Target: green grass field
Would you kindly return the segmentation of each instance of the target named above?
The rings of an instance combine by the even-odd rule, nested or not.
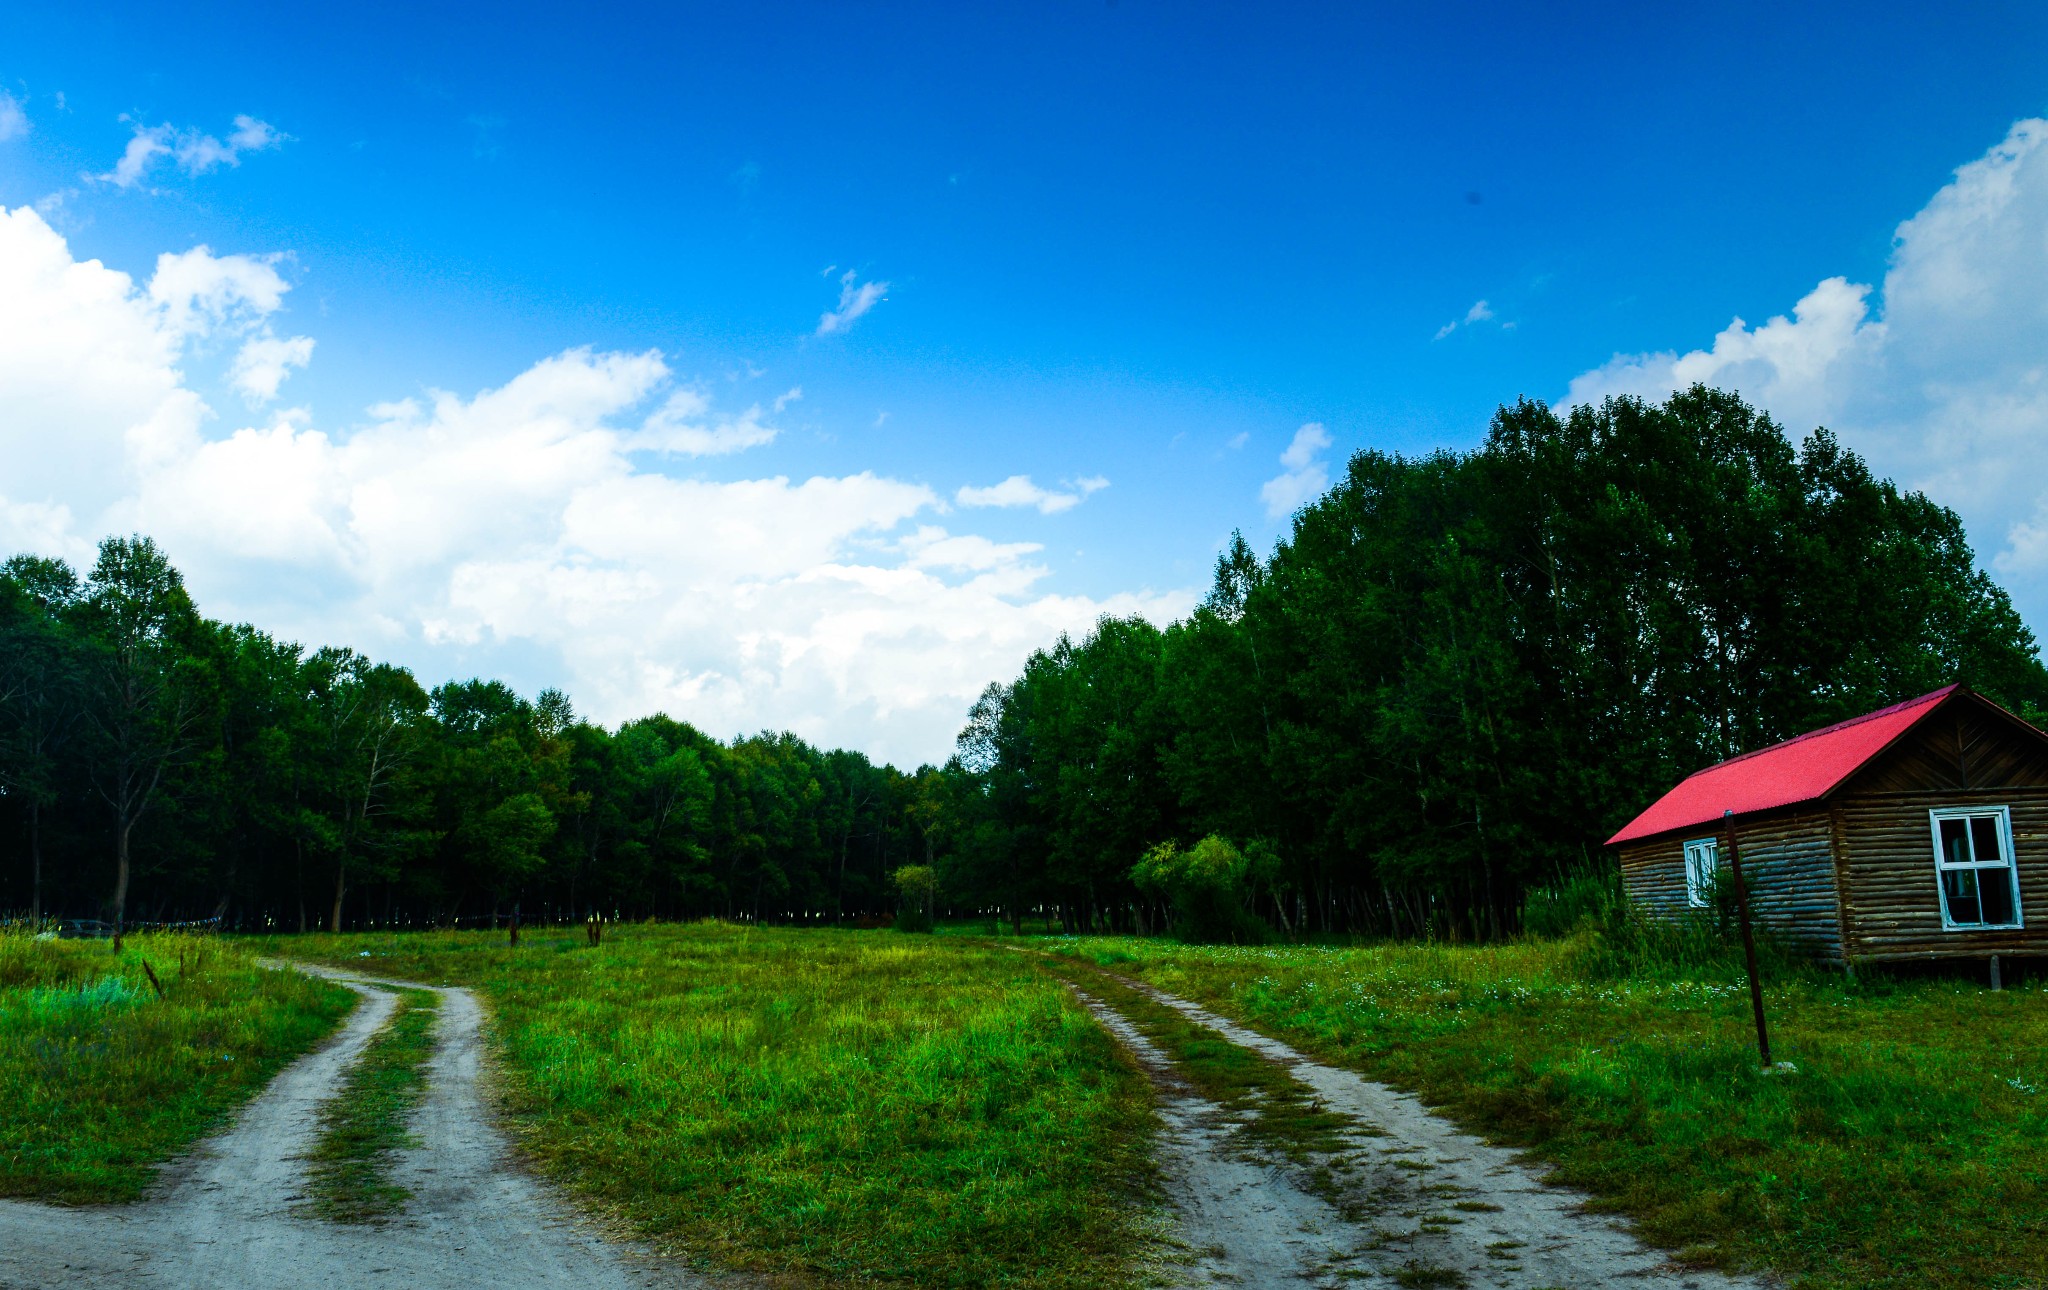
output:
[[[516,950],[488,933],[291,937],[273,950],[400,979],[471,986],[487,1000],[506,1070],[510,1110],[529,1154],[544,1170],[662,1246],[721,1267],[765,1273],[792,1284],[873,1280],[929,1286],[1083,1287],[1129,1285],[1147,1252],[1149,1095],[1141,1078],[1055,979],[1022,954],[960,941],[883,932],[796,931],[704,925],[614,928],[595,949],[580,934],[528,933]]]
[[[118,958],[106,942],[59,941],[0,931],[0,1194],[67,1203],[132,1201],[145,1192],[160,1165],[217,1127],[287,1063],[326,1037],[354,1005],[355,995],[332,984],[256,966],[249,951],[209,939],[134,935]],[[143,969],[147,961],[166,992],[160,1000]]]
[[[1817,972],[1788,974],[1767,991],[1775,1057],[1797,1064],[1796,1076],[1759,1075],[1746,987],[1728,979],[1597,979],[1578,970],[1578,949],[1568,941],[1478,947],[1202,948],[1141,939],[1040,939],[1035,942],[1187,997],[1321,1057],[1416,1091],[1466,1125],[1535,1150],[1567,1182],[1634,1217],[1648,1238],[1702,1262],[1779,1271],[1801,1288],[2028,1289],[2048,1285],[2048,991],[2037,984],[1996,994],[1957,978],[1890,978],[1867,972],[1859,985]]]
[[[2038,980],[1994,995],[1968,979],[1867,972],[1861,981],[1781,967],[1767,993],[1777,1053],[1797,1074],[1758,1073],[1745,988],[1723,968],[1645,969],[1620,977],[1581,940],[1488,946],[1198,947],[1130,938],[1026,938],[1067,964],[972,936],[698,926],[616,927],[597,948],[577,933],[530,932],[516,950],[487,933],[315,936],[227,944],[142,936],[117,960],[105,945],[0,937],[0,1193],[74,1201],[134,1199],[161,1162],[204,1134],[288,1061],[330,1032],[352,999],[339,986],[255,967],[248,948],[477,991],[490,1006],[512,1123],[538,1166],[664,1249],[792,1286],[862,1281],[930,1286],[1107,1287],[1141,1282],[1156,1247],[1147,1086],[1058,981],[1063,974],[1128,1012],[1210,1097],[1264,1117],[1268,1146],[1304,1161],[1328,1151],[1331,1126],[1290,1077],[1102,976],[1119,973],[1185,996],[1334,1062],[1416,1091],[1464,1124],[1524,1147],[1686,1260],[1778,1273],[1803,1290],[2040,1290],[2048,1280],[2048,990]],[[427,1010],[400,1015],[335,1107],[335,1145],[371,1203],[429,1046]],[[167,989],[160,1001],[140,969],[146,955]]]

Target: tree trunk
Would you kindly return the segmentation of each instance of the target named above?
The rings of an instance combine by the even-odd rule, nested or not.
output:
[[[42,915],[41,894],[41,881],[42,861],[39,822],[40,803],[32,796],[29,807],[29,838],[32,872],[31,909],[31,923],[35,930],[40,931]]]
[[[518,944],[520,913],[520,904],[515,901],[509,921],[509,946],[516,948]]]
[[[122,948],[125,926],[125,910],[130,878],[130,842],[132,821],[124,821],[117,826],[117,879],[113,898],[114,910],[114,951],[118,954]]]
[[[344,899],[346,889],[345,880],[345,863],[337,862],[337,870],[330,924],[330,932],[338,934],[342,929],[341,925]]]

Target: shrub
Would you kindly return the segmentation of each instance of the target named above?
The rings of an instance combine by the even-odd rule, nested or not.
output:
[[[1227,840],[1212,834],[1185,851],[1170,841],[1150,848],[1134,867],[1131,876],[1140,889],[1165,898],[1172,906],[1172,933],[1181,940],[1198,943],[1262,944],[1270,939],[1270,928],[1247,907],[1259,875],[1253,860]],[[1271,853],[1261,852],[1261,860]]]
[[[938,885],[934,870],[929,866],[910,865],[897,868],[892,876],[901,898],[895,922],[896,929],[903,932],[928,933],[932,931],[934,923],[933,909]]]
[[[1536,938],[1551,939],[1566,937],[1584,925],[1606,926],[1625,911],[1625,899],[1618,868],[1590,863],[1571,870],[1554,883],[1530,889],[1525,896],[1522,913],[1523,932]]]

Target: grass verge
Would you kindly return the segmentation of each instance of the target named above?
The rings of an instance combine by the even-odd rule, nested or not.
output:
[[[509,1108],[528,1154],[548,1174],[611,1211],[658,1245],[721,1267],[767,1274],[786,1284],[863,1281],[930,1286],[1097,1287],[1127,1284],[1146,1255],[1151,1106],[1147,1085],[1061,985],[1019,954],[958,941],[885,932],[798,931],[704,925],[616,927],[594,948],[582,936],[529,932],[516,950],[486,932],[294,937],[278,950],[409,980],[466,984],[490,1000]]]
[[[322,1109],[320,1138],[309,1156],[309,1213],[331,1221],[359,1223],[379,1221],[399,1211],[411,1193],[392,1180],[390,1168],[396,1152],[410,1143],[405,1123],[426,1089],[424,1066],[433,1052],[437,994],[428,990],[398,989],[395,1011],[384,1027],[373,1037],[337,1095]]]
[[[327,1036],[354,1005],[354,994],[331,983],[258,967],[248,951],[215,939],[170,935],[132,935],[118,957],[106,942],[65,941],[0,930],[0,1194],[70,1204],[134,1201],[149,1187],[160,1165],[212,1131],[288,1063]],[[160,998],[144,967],[146,962],[164,989]]]
[[[1696,1262],[1775,1271],[1809,1290],[2039,1288],[2048,1259],[2048,991],[2037,986],[1996,994],[1957,979],[1866,975],[1856,985],[1818,973],[1785,975],[1767,990],[1775,1055],[1798,1065],[1795,1077],[1758,1074],[1745,986],[1706,974],[1589,979],[1569,941],[1479,947],[1195,947],[1121,937],[1037,943],[1152,983],[1331,1061],[1417,1092],[1460,1122],[1553,1161],[1558,1181],[1591,1191],[1606,1207],[1632,1215],[1645,1237]]]

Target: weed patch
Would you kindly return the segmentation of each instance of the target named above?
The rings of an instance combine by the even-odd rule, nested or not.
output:
[[[424,1066],[432,1054],[438,996],[429,990],[397,990],[397,1005],[391,1020],[373,1037],[339,1093],[322,1108],[320,1137],[309,1157],[310,1214],[331,1221],[362,1223],[387,1218],[401,1209],[410,1192],[392,1180],[390,1167],[398,1150],[410,1144],[405,1122],[426,1089]]]
[[[0,1194],[65,1203],[132,1202],[145,1192],[160,1165],[212,1131],[288,1063],[330,1034],[356,1001],[351,991],[295,973],[260,969],[247,951],[214,939],[164,934],[131,936],[118,957],[105,942],[62,941],[9,930],[0,934]],[[149,982],[154,970],[163,994]]]

